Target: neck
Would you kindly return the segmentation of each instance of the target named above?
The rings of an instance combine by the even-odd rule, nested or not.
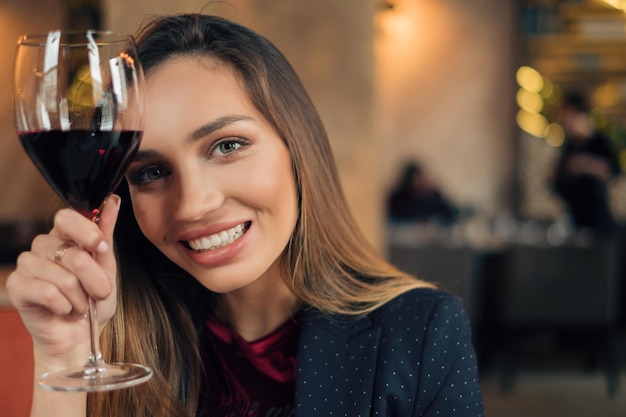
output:
[[[301,306],[296,297],[277,274],[270,279],[263,282],[256,282],[248,287],[221,295],[218,310],[220,314],[244,340],[254,341],[270,333],[284,323],[288,318],[293,316]]]

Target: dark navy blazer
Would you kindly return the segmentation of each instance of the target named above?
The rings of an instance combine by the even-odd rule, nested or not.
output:
[[[295,400],[297,417],[344,416],[350,417],[381,416],[395,417],[426,416],[446,417],[451,416],[474,417],[483,415],[482,396],[479,383],[476,358],[471,341],[469,321],[459,298],[440,291],[428,289],[418,289],[403,294],[364,318],[358,320],[326,316],[315,310],[304,311],[298,351],[298,365]]]

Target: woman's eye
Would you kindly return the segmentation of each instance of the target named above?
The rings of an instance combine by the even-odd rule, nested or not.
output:
[[[139,169],[129,174],[129,182],[134,185],[140,185],[149,183],[153,182],[170,175],[168,170],[160,166],[149,166],[144,168]]]
[[[242,145],[243,144],[239,141],[235,140],[228,140],[221,142],[215,147],[216,151],[217,152],[222,155],[227,155],[234,152],[239,149]]]

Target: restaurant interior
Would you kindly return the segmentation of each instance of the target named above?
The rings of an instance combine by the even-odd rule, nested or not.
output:
[[[3,287],[19,253],[27,250],[34,235],[47,231],[60,203],[21,148],[13,123],[11,96],[15,42],[23,32],[43,32],[57,28],[94,28],[133,33],[149,15],[195,11],[216,14],[248,25],[275,43],[295,67],[318,109],[328,131],[346,196],[356,219],[369,241],[397,267],[433,282],[461,297],[472,322],[474,342],[479,362],[486,414],[491,417],[624,416],[626,405],[626,174],[617,172],[608,182],[608,199],[616,224],[609,235],[576,225],[566,205],[552,187],[551,176],[566,142],[558,111],[567,91],[576,90],[587,97],[593,126],[610,137],[622,171],[626,171],[626,0],[318,0],[314,1],[246,0],[1,0],[0,5],[0,93],[0,348],[0,416],[27,417],[32,387],[32,343]],[[452,210],[447,218],[398,219],[390,215],[390,197],[406,166],[415,163]]]

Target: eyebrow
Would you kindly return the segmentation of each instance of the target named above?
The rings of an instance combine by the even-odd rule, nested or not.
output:
[[[236,122],[240,121],[253,120],[250,117],[241,115],[225,115],[209,122],[193,131],[188,137],[187,140],[190,142],[194,142],[210,134],[227,126]]]
[[[139,150],[135,155],[132,160],[132,162],[138,162],[146,160],[149,160],[157,158],[161,156],[161,153],[157,151],[151,150]]]
[[[192,143],[212,133],[236,122],[243,121],[252,120],[251,117],[240,115],[225,115],[207,123],[194,130],[186,139],[188,142]],[[140,161],[153,159],[161,157],[161,153],[155,150],[139,150],[133,159],[133,161]]]

